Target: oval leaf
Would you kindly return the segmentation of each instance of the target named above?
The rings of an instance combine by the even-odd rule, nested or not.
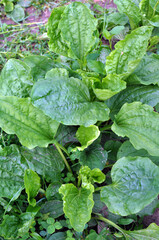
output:
[[[124,104],[125,103],[131,103],[137,101],[139,101],[145,104],[149,105],[153,107],[157,105],[158,102],[159,104],[159,87],[150,85],[151,86],[144,86],[140,85],[138,86],[129,86],[124,90],[114,96],[108,100],[107,99],[106,103],[110,110],[110,116],[112,120],[114,120],[114,116],[118,113],[120,109]]]
[[[118,160],[114,165],[111,172],[112,181],[113,183],[111,185],[103,187],[101,191],[101,199],[107,206],[111,212],[124,216],[125,216],[139,212],[141,210],[155,199],[159,193],[159,187],[158,183],[159,173],[159,169],[149,158],[135,157],[125,157]]]
[[[50,80],[38,81],[33,87],[31,96],[33,101],[34,105],[44,111],[44,113],[51,117],[53,119],[66,125],[82,125],[86,127],[90,126],[98,121],[105,121],[109,119],[109,110],[105,104],[97,101],[91,102],[89,91],[87,87],[81,80],[73,78],[67,78],[61,77],[63,78],[57,78]]]
[[[89,183],[89,188],[80,188],[79,190],[72,184],[65,184],[60,187],[59,192],[60,193],[63,195],[63,208],[64,212],[69,219],[72,226],[77,232],[82,232],[84,229],[85,225],[91,218],[91,214],[94,203],[93,199],[93,195],[94,187],[90,184]]]
[[[72,51],[76,57],[77,58],[84,62],[85,57],[87,54],[91,49],[95,43],[96,39],[93,35],[93,34],[96,29],[97,24],[97,20],[94,17],[89,9],[82,3],[78,2],[74,2],[74,3],[69,4],[65,9],[62,15],[62,17],[59,23],[59,29],[61,30],[61,34],[64,41],[68,42]]]
[[[147,47],[148,45],[148,41],[151,35],[152,31],[152,27],[147,26],[143,26],[143,27],[138,28],[133,31],[125,37],[125,39],[118,42],[115,46],[115,50],[113,50],[107,58],[106,63],[106,70],[107,74],[114,74],[112,73],[121,74],[122,78],[127,78],[134,70],[137,66],[142,58],[146,52]]]
[[[24,181],[23,179],[25,167],[21,162],[21,156],[19,152],[18,147],[15,145],[11,145],[8,147],[3,148],[5,149],[0,149],[0,170],[1,168],[0,175],[0,182],[1,180],[0,189],[0,197],[5,197],[10,199],[14,198],[18,191],[18,197],[20,194],[19,190],[21,187],[21,191],[24,187]]]
[[[0,109],[1,113],[0,122],[0,126],[3,130],[9,134],[16,134],[22,144],[23,145],[31,149],[37,146],[43,147],[47,147],[49,143],[53,143],[53,138],[56,133],[59,124],[50,118],[44,115],[44,113],[40,110],[34,107],[31,102],[29,98],[23,99],[18,98],[13,96],[9,97],[0,96]]]
[[[33,85],[33,80],[30,67],[23,62],[19,60],[15,59],[10,59],[5,65],[1,73],[0,84],[0,94],[6,96],[7,96],[28,97],[31,89]]]
[[[159,156],[159,114],[155,112],[154,112],[152,107],[147,105],[140,102],[129,103],[124,104],[115,118],[115,121],[112,127],[112,130],[119,136],[125,137],[125,136],[129,137],[130,141],[137,150],[142,149],[142,148],[147,150],[151,156]]]

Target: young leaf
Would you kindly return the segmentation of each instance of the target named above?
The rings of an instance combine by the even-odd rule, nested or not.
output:
[[[132,28],[133,29],[134,29],[139,26],[139,22],[141,21],[141,14],[139,9],[132,0],[114,0],[114,3],[117,5],[119,12],[124,13],[129,17],[129,21]]]
[[[87,60],[87,65],[90,70],[95,72],[99,74],[105,75],[106,74],[105,69],[105,64],[100,61],[92,60]]]
[[[62,38],[63,38],[65,42],[69,43],[70,47],[76,58],[84,62],[85,58],[87,54],[95,44],[96,38],[93,34],[95,32],[97,24],[97,20],[94,17],[91,12],[83,3],[77,2],[73,2],[66,7],[62,15],[61,19],[59,23],[59,28],[61,31]]]
[[[75,151],[78,149],[80,151],[82,151],[90,145],[99,137],[100,133],[100,132],[97,126],[93,125],[92,125],[88,127],[81,126],[79,127],[76,133],[76,136],[78,140],[81,144],[81,147],[76,147],[76,148],[72,150]]]
[[[102,79],[102,84],[100,84],[97,82],[94,83],[94,87],[93,90],[95,94],[98,99],[104,101],[110,98],[114,95],[126,88],[126,82],[123,81],[120,76],[119,76],[115,74],[111,74]],[[98,86],[99,84],[99,88]]]
[[[19,152],[18,147],[15,145],[11,145],[8,147],[3,148],[5,149],[0,149],[0,170],[1,168],[0,177],[1,181],[0,188],[0,197],[3,197],[11,199],[14,197],[17,192],[18,192],[18,195],[20,195],[19,189],[21,189],[21,191],[24,187],[24,183],[23,179],[25,167],[21,162],[21,156]]]
[[[136,29],[126,36],[124,40],[119,41],[115,46],[115,48],[107,58],[106,65],[106,70],[107,74],[114,74],[112,73],[121,74],[122,78],[127,78],[134,70],[136,68],[140,61],[143,57],[146,51],[148,45],[148,41],[151,35],[152,31],[152,27],[148,26],[144,26]]]
[[[25,190],[28,196],[28,201],[31,206],[35,207],[36,205],[36,200],[34,198],[38,193],[39,190],[41,186],[40,182],[40,178],[37,173],[31,170],[32,169],[27,169],[26,171],[25,169],[24,182],[25,186]]]
[[[130,231],[125,231],[124,229],[124,231],[128,236],[127,240],[131,239],[134,240],[132,239],[139,240],[151,240],[149,239],[153,240],[151,239],[156,240],[158,240],[159,232],[159,225],[158,227],[155,223],[151,223],[153,224],[150,224],[148,228],[140,230]]]
[[[159,127],[159,114],[155,112],[154,111],[152,107],[147,105],[140,102],[129,103],[124,104],[115,118],[115,121],[112,127],[112,130],[119,136],[125,137],[125,136],[129,137],[130,141],[137,150],[142,149],[146,149],[150,155],[155,156],[159,156],[159,133],[158,135]]]
[[[114,96],[106,101],[106,103],[110,110],[110,116],[112,120],[114,120],[114,116],[118,113],[121,107],[127,102],[127,103],[131,103],[137,101],[139,101],[145,104],[147,104],[153,107],[156,106],[157,103],[159,103],[159,87],[157,86],[151,86],[153,85],[146,86],[140,85],[136,86],[132,85],[134,86],[129,86],[124,90]]]
[[[123,157],[116,162],[113,167],[111,171],[111,175],[113,183],[110,185],[103,187],[101,191],[101,199],[107,206],[111,212],[124,216],[125,216],[139,212],[141,210],[155,199],[159,193],[159,187],[158,183],[159,173],[159,169],[149,158],[135,157]]]
[[[90,183],[96,183],[94,182],[101,183],[105,181],[105,176],[100,169],[96,168],[95,167],[92,171],[88,166],[83,166],[80,168],[79,175],[79,179],[83,180],[82,181],[82,186],[85,186]]]
[[[51,147],[45,148],[41,148],[37,147],[33,149],[30,150],[24,147],[20,147],[20,152],[24,159],[25,159],[27,167],[36,172],[44,177],[49,181],[57,181],[61,179],[61,173],[65,167],[62,159],[60,155],[56,149],[52,146]]]
[[[30,67],[23,62],[19,60],[15,59],[10,59],[4,66],[4,68],[2,69],[0,81],[0,94],[6,96],[7,96],[28,97],[31,89],[33,85],[33,80]]]
[[[132,75],[131,74],[127,80],[127,82],[130,84],[141,84],[146,85],[155,84],[159,85],[159,77],[158,79],[159,73],[159,56],[155,54],[150,54],[152,55],[148,55],[143,58],[136,69]]]
[[[93,185],[89,184],[87,184],[87,188],[81,187],[83,188],[78,189],[72,184],[65,184],[60,187],[59,192],[60,193],[63,195],[63,208],[64,212],[69,219],[72,227],[78,232],[82,232],[84,229],[86,223],[90,220],[91,216],[92,209],[94,204],[93,197],[94,188]]]
[[[86,127],[92,125],[98,121],[105,121],[109,119],[109,110],[105,104],[105,103],[95,101],[91,102],[89,91],[87,87],[81,80],[74,78],[67,78],[62,77],[57,79],[39,81],[33,87],[31,96],[33,101],[34,105],[44,111],[44,113],[51,117],[53,119],[66,125],[82,125]]]
[[[1,113],[0,122],[0,126],[3,130],[9,134],[16,134],[22,144],[23,145],[31,149],[37,146],[42,147],[47,147],[49,143],[53,143],[53,138],[56,133],[59,123],[58,123],[47,116],[45,116],[43,112],[33,106],[29,98],[23,99],[11,96],[12,97],[4,96],[0,96],[0,109]]]
[[[44,78],[46,73],[53,68],[55,64],[54,63],[51,59],[45,56],[37,55],[31,55],[33,56],[29,56],[25,58],[24,57],[24,61],[31,69],[31,73],[33,77],[34,81],[38,81],[38,79],[43,78]]]

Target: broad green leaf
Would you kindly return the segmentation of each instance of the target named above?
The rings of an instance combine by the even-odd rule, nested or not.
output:
[[[76,148],[72,150],[75,151],[78,149],[80,151],[82,151],[90,145],[99,137],[100,133],[100,132],[97,126],[93,125],[92,125],[88,127],[81,126],[79,127],[76,133],[76,136],[78,140],[81,144],[81,147],[76,147]]]
[[[102,83],[95,82],[93,90],[96,96],[99,100],[103,100],[104,101],[110,98],[114,95],[126,88],[126,82],[123,81],[120,76],[119,76],[115,74],[109,74],[109,75],[102,79]]]
[[[109,163],[112,163],[117,162],[115,161],[120,158],[117,157],[117,153],[122,143],[119,141],[112,140],[108,140],[104,145],[104,149],[108,152],[108,159]]]
[[[25,169],[24,182],[25,186],[25,190],[28,196],[28,201],[31,206],[35,207],[36,205],[36,200],[34,198],[36,197],[41,186],[40,182],[40,178],[37,173],[31,170],[32,169],[27,169],[26,171]]]
[[[136,213],[143,209],[147,205],[153,201],[157,196],[159,192],[158,177],[159,179],[159,169],[149,158],[135,157],[123,157],[116,162],[111,170],[112,184],[107,186],[103,187],[101,191],[101,199],[107,206],[110,211],[116,214],[120,215],[125,216]]]
[[[105,176],[100,169],[96,168],[95,167],[92,171],[88,166],[83,166],[80,168],[79,175],[79,179],[83,180],[82,181],[82,186],[85,186],[90,183],[96,183],[94,182],[101,183],[105,181]]]
[[[125,14],[129,17],[129,21],[132,28],[133,29],[139,26],[139,24],[141,20],[141,14],[139,9],[132,0],[114,0],[115,5],[116,4],[119,11],[120,12]]]
[[[76,57],[78,59],[83,62],[85,61],[85,58],[87,54],[95,44],[96,38],[94,35],[97,25],[97,21],[94,17],[89,9],[82,3],[78,2],[74,2],[74,3],[69,4],[65,9],[61,17],[61,19],[59,23],[59,28],[61,31],[62,38],[68,43],[72,51]]]
[[[9,12],[13,11],[14,7],[14,4],[11,2],[7,2],[5,3],[4,4],[4,10],[5,12]]]
[[[124,26],[116,26],[112,29],[111,29],[110,33],[112,37],[113,36],[120,34],[125,28]]]
[[[151,25],[155,27],[159,27],[159,15],[156,15],[150,19],[149,22]]]
[[[158,240],[159,234],[159,225],[158,227],[155,223],[151,223],[153,224],[150,224],[148,228],[140,230],[130,231],[125,231],[124,229],[125,234],[126,232],[127,238],[125,239],[129,240],[133,239],[138,240]]]
[[[117,155],[117,159],[119,159],[123,157],[131,156],[133,157],[138,156],[143,157],[147,157],[154,163],[159,166],[159,157],[152,156],[148,154],[148,152],[144,149],[136,150],[133,146],[129,141],[125,141],[121,146],[118,151]]]
[[[155,84],[159,85],[159,56],[155,54],[150,54],[152,55],[148,55],[143,58],[136,69],[132,75],[131,74],[127,80],[128,83],[133,84],[141,84],[146,85]]]
[[[49,238],[48,236],[48,240],[58,240],[56,239],[61,240],[66,240],[67,236],[66,237],[66,232],[59,232],[52,234]]]
[[[25,58],[24,57],[24,61],[31,69],[31,73],[35,81],[39,80],[40,78],[44,78],[46,73],[53,68],[55,64],[54,64],[53,60],[45,56],[37,55],[31,55],[33,56],[29,56]]]
[[[34,218],[35,214],[29,213],[22,213],[21,215],[17,216],[11,215],[13,216],[7,215],[5,215],[1,224],[0,225],[0,236],[5,238],[6,239],[16,239],[20,236],[22,236],[26,234],[32,226],[32,225],[34,222]]]
[[[91,214],[94,203],[93,198],[94,187],[91,184],[87,185],[87,188],[81,187],[83,188],[78,189],[72,184],[65,184],[60,187],[59,192],[60,193],[63,195],[63,208],[64,212],[69,219],[72,227],[73,227],[75,231],[80,232],[82,232],[84,229],[85,225],[91,218]]]
[[[148,86],[139,85],[137,86],[129,86],[124,90],[114,96],[106,101],[106,103],[110,110],[110,116],[112,120],[114,120],[114,116],[118,113],[123,104],[127,102],[127,103],[131,103],[135,101],[139,101],[145,104],[147,104],[153,107],[156,106],[157,103],[159,103],[159,87],[150,85]]]
[[[87,65],[90,70],[95,72],[99,74],[105,75],[106,74],[105,69],[105,64],[100,61],[92,60],[87,60]]]
[[[0,197],[3,197],[11,199],[14,197],[17,192],[19,192],[18,196],[19,195],[20,195],[19,189],[21,189],[21,191],[24,187],[24,183],[23,179],[25,168],[25,167],[21,162],[21,156],[19,152],[18,147],[15,145],[11,145],[8,147],[3,148],[5,149],[0,149],[0,183],[1,181],[0,188]]]
[[[159,114],[155,112],[154,111],[152,107],[147,105],[140,102],[129,103],[124,104],[115,118],[115,121],[112,127],[112,130],[119,136],[125,137],[126,135],[130,140],[130,141],[137,150],[142,149],[146,149],[150,155],[155,156],[159,156],[159,138],[158,140],[159,133],[158,135],[159,127]]]
[[[0,84],[0,94],[6,96],[7,96],[28,97],[31,89],[33,85],[33,79],[31,74],[31,70],[29,66],[28,66],[23,62],[19,60],[15,59],[10,59],[5,65],[1,73]]]
[[[115,48],[107,58],[106,65],[106,70],[107,74],[112,74],[114,73],[119,74],[124,78],[128,77],[135,69],[144,55],[146,51],[148,45],[148,41],[151,35],[152,29],[153,28],[148,26],[144,26],[136,29],[126,36],[124,40],[119,41],[115,46]]]
[[[57,218],[63,215],[64,214],[63,209],[63,205],[62,201],[56,200],[51,200],[53,201],[48,201],[43,205],[42,205],[41,209],[41,213],[44,214],[49,214],[49,216],[53,218]]]
[[[34,105],[44,111],[44,113],[51,117],[53,119],[66,125],[82,125],[86,127],[92,125],[98,121],[105,121],[109,119],[109,110],[105,104],[105,103],[95,101],[91,102],[89,91],[87,87],[81,80],[73,78],[66,78],[62,77],[62,78],[50,80],[45,80],[37,82],[33,87],[31,96]]]
[[[13,21],[18,22],[19,22],[23,21],[25,17],[25,13],[23,8],[18,4],[17,3],[14,7],[14,9],[9,16],[11,17]]]
[[[55,199],[58,194],[59,194],[58,191],[61,185],[61,183],[59,182],[54,182],[48,186],[46,190],[46,196],[47,200],[52,200],[55,196]]]
[[[20,225],[20,221],[18,217],[13,215],[12,216],[6,215],[5,214],[3,221],[0,225],[0,236],[5,238],[6,239],[16,239],[16,238],[18,234],[18,229]]]
[[[107,18],[108,23],[108,27],[111,27],[119,25],[123,25],[123,26],[128,22],[128,18],[124,13],[116,12],[110,12],[112,13],[108,15]]]
[[[49,181],[57,181],[61,179],[61,173],[65,166],[61,157],[57,150],[52,146],[51,147],[45,148],[41,148],[37,147],[33,149],[30,150],[24,147],[20,147],[20,152],[24,159],[25,159],[27,167],[28,168],[36,172],[44,177]]]
[[[67,70],[63,68],[54,68],[52,69],[46,73],[45,77],[47,80],[51,80],[55,78],[65,77],[69,77],[69,74]]]
[[[50,39],[49,44],[49,49],[54,52],[60,54],[64,56],[68,56],[69,46],[62,38],[61,33],[61,29],[60,31],[59,25],[61,18],[65,8],[65,6],[60,7],[54,8],[48,21],[48,30],[47,34]]]
[[[64,124],[60,124],[59,128],[58,129],[55,137],[56,141],[60,143],[60,144],[64,146],[66,144],[72,142],[78,142],[76,138],[75,139],[76,130],[77,132],[77,127],[62,125]]]
[[[102,171],[105,166],[107,161],[108,155],[107,150],[106,152],[100,144],[92,144],[92,145],[88,147],[88,148],[81,152],[79,152],[78,157],[80,164],[84,166],[88,166],[91,169],[98,168]]]
[[[12,96],[10,97],[6,96],[0,96],[0,109],[1,113],[0,122],[0,126],[6,133],[11,134],[16,134],[18,137],[22,145],[27,147],[31,149],[37,146],[42,147],[47,147],[49,143],[53,143],[53,138],[56,133],[57,129],[59,125],[58,123],[47,116],[40,110],[34,107],[31,102],[29,98],[22,99]]]

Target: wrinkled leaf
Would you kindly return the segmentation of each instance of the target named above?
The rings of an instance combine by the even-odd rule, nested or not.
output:
[[[97,82],[94,83],[94,87],[93,90],[96,96],[99,100],[101,100],[105,101],[105,100],[110,98],[114,95],[126,88],[126,82],[123,81],[118,75],[114,74],[109,74],[111,75],[107,75],[104,79],[103,77],[102,82],[101,84]]]
[[[24,183],[23,179],[25,167],[24,166],[21,162],[21,156],[19,152],[18,147],[15,145],[11,145],[8,147],[3,148],[5,149],[0,149],[0,183],[1,181],[0,188],[0,197],[5,197],[11,199],[14,197],[17,192],[19,192],[18,197],[20,194],[19,189],[21,189],[21,191],[24,187]]]
[[[83,166],[80,168],[79,175],[79,179],[83,180],[82,181],[82,186],[86,186],[89,183],[96,183],[94,182],[100,183],[104,182],[105,178],[105,176],[100,169],[96,168],[95,167],[92,171],[88,166]]]
[[[45,56],[37,55],[31,55],[33,56],[29,56],[25,58],[24,57],[24,61],[31,69],[31,73],[35,81],[37,81],[39,79],[44,77],[46,73],[54,67],[54,61],[49,58]]]
[[[121,146],[118,151],[117,155],[117,159],[119,159],[123,157],[131,156],[133,157],[138,156],[143,157],[147,157],[154,163],[159,166],[159,157],[152,156],[148,154],[148,152],[144,149],[136,150],[133,146],[129,141],[125,141]]]
[[[119,74],[124,78],[125,78],[132,73],[139,63],[141,59],[144,55],[146,51],[148,45],[148,41],[151,35],[152,29],[153,28],[148,26],[144,26],[136,29],[126,36],[124,40],[119,41],[115,46],[115,50],[113,50],[107,58],[106,65],[106,70],[107,74],[112,74],[114,73]]]
[[[127,102],[127,103],[131,103],[135,101],[139,101],[145,104],[147,104],[153,107],[156,106],[157,103],[159,103],[159,87],[157,86],[151,86],[153,85],[147,86],[139,85],[137,86],[129,86],[124,90],[114,96],[106,101],[106,103],[110,110],[110,116],[112,120],[114,120],[114,116],[118,113],[121,107]]]
[[[129,103],[125,103],[118,113],[115,118],[115,121],[112,127],[112,130],[119,136],[125,137],[125,136],[129,137],[130,141],[137,150],[142,149],[146,149],[150,155],[155,156],[159,156],[159,138],[158,140],[159,133],[158,135],[159,127],[159,114],[155,112],[154,111],[152,107],[147,105],[140,102]]]
[[[129,21],[132,28],[133,29],[139,26],[139,22],[141,21],[141,16],[139,8],[138,8],[132,0],[114,0],[114,3],[117,5],[119,12],[126,14],[129,18]]]
[[[74,3],[69,4],[65,9],[62,15],[61,19],[59,23],[59,28],[61,31],[62,38],[68,43],[69,43],[70,47],[76,58],[84,62],[85,57],[94,45],[96,40],[95,36],[93,36],[94,31],[96,30],[97,22],[97,21],[91,13],[91,11],[82,3],[78,2],[74,2]]]
[[[31,150],[28,149],[24,147],[20,147],[20,151],[22,155],[26,162],[27,167],[31,169],[44,177],[49,181],[59,181],[57,180],[61,179],[61,173],[65,166],[61,157],[57,150],[52,146],[51,147],[45,148],[41,148],[37,147]]]
[[[125,14],[118,12],[110,12],[112,13],[107,16],[108,26],[110,27],[118,25],[124,25],[128,22],[128,18]]]
[[[52,69],[46,73],[45,77],[47,80],[51,80],[55,78],[65,77],[69,77],[69,74],[67,70],[63,68],[54,68]]]
[[[92,209],[94,204],[93,197],[94,188],[91,184],[87,185],[87,188],[83,188],[78,189],[72,184],[65,184],[60,187],[59,192],[60,193],[63,195],[63,208],[64,212],[69,219],[72,227],[73,227],[75,231],[80,232],[82,232],[84,228],[86,223],[90,220],[91,216]]]
[[[7,96],[28,97],[31,89],[33,85],[33,79],[31,74],[31,70],[29,66],[28,66],[23,62],[19,60],[15,59],[10,59],[5,65],[1,73],[0,84],[0,94],[6,96]]]
[[[48,30],[47,34],[50,39],[49,44],[49,49],[54,52],[60,54],[64,56],[68,56],[69,46],[63,40],[61,34],[61,30],[59,28],[59,23],[60,21],[65,8],[65,6],[61,6],[63,7],[54,8],[48,21]]]
[[[36,200],[34,198],[36,197],[41,186],[40,182],[40,178],[37,173],[31,170],[32,169],[27,169],[26,171],[25,169],[24,182],[25,186],[25,190],[28,196],[28,201],[31,206],[35,207],[36,205]]]
[[[72,78],[63,78],[65,77],[57,79],[40,81],[35,84],[32,90],[32,100],[34,105],[42,110],[53,119],[66,125],[82,125],[86,127],[90,126],[98,121],[105,121],[109,119],[109,110],[105,104],[97,101],[91,102],[89,91],[86,85],[82,83],[82,81],[78,79]]]
[[[120,215],[125,216],[136,213],[143,209],[147,205],[153,201],[157,196],[159,192],[158,180],[159,176],[159,169],[149,158],[135,157],[123,157],[116,162],[112,168],[111,173],[112,180],[113,184],[103,187],[101,191],[101,199],[107,206],[110,211],[116,214]]]
[[[31,149],[37,146],[43,147],[47,147],[49,143],[53,143],[53,138],[56,133],[59,124],[50,118],[44,115],[44,113],[40,110],[34,107],[31,102],[29,98],[21,99],[16,97],[10,96],[12,97],[5,96],[7,97],[0,96],[0,112],[1,110],[0,126],[3,130],[9,134],[16,134],[18,137],[23,146],[25,146]]]
[[[131,74],[127,80],[128,83],[133,84],[141,84],[146,85],[155,84],[159,85],[159,56],[155,54],[150,54],[152,55],[148,55],[143,58],[138,66],[132,75]]]

